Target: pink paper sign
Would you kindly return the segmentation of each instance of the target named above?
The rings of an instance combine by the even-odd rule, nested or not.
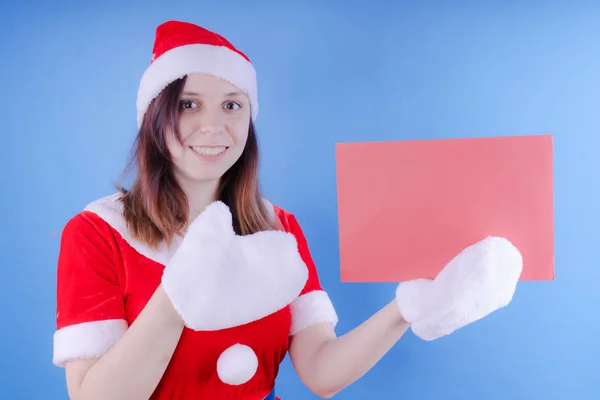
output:
[[[525,261],[521,280],[554,280],[553,137],[549,135],[530,136],[375,142],[369,143],[340,143],[336,145],[336,156],[341,278],[342,282],[399,282],[419,278],[434,278],[445,265],[464,248],[490,235],[507,237],[521,252]]]

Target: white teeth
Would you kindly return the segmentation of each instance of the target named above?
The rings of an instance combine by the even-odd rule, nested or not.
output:
[[[226,147],[211,147],[195,146],[191,146],[192,149],[196,152],[202,155],[209,156],[214,156],[218,155],[222,153],[226,150]]]

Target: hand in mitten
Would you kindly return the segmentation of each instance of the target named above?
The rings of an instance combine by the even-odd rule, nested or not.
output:
[[[236,235],[232,223],[232,216],[228,207],[223,202],[213,202],[191,223],[185,236],[176,252],[165,268],[162,278],[164,290],[187,327],[196,330],[218,330],[241,325],[264,317],[283,308],[294,300],[302,290],[307,279],[308,271],[297,250],[297,242],[292,234],[279,231],[265,231],[243,236]]]
[[[523,260],[519,251],[507,239],[496,237],[489,237],[466,248],[447,264],[434,280],[418,279],[402,283],[396,289],[396,301],[401,313],[416,335],[425,340],[433,340],[439,338],[480,319],[509,304],[512,298],[522,271]]]

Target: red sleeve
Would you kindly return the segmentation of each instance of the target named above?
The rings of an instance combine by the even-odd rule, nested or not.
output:
[[[298,244],[298,250],[302,258],[308,269],[308,279],[302,291],[299,296],[290,306],[292,316],[291,335],[314,325],[321,323],[331,323],[335,326],[338,322],[338,318],[334,307],[326,291],[322,288],[315,263],[311,255],[307,240],[295,216],[278,208],[277,214],[285,230],[295,236]]]
[[[118,252],[111,227],[96,215],[89,212],[83,212],[71,219],[65,227],[62,233],[57,270],[57,288],[56,331],[54,335],[54,351],[53,362],[62,367],[69,360],[103,356],[123,334],[127,328],[123,293],[115,266]]]

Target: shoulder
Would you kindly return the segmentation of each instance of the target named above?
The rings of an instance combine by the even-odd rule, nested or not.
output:
[[[103,221],[103,224],[111,226],[119,232],[124,225],[123,206],[121,199],[122,193],[118,192],[95,200],[87,204],[83,209],[79,215],[84,215],[91,219]]]
[[[297,219],[293,213],[286,209],[276,204],[272,203],[268,199],[263,199],[264,202],[271,215],[275,220],[276,224],[280,224],[280,225],[286,232],[291,233],[301,233],[301,229]]]
[[[169,247],[164,241],[155,247],[151,247],[134,236],[129,229],[124,216],[124,207],[121,200],[123,195],[120,191],[95,200],[87,204],[80,213],[75,216],[67,225],[71,225],[77,228],[80,228],[85,225],[89,229],[95,229],[97,233],[112,241],[112,244],[117,247],[122,251],[133,249],[138,254],[160,264],[165,265],[172,256],[177,247]]]
[[[68,220],[61,231],[61,252],[72,253],[96,253],[101,250],[106,256],[120,254],[125,247],[131,247],[143,255],[149,254],[150,258],[155,259],[153,250],[148,250],[145,245],[134,239],[129,233],[123,212],[124,208],[121,199],[122,193],[118,192],[93,200],[88,203],[77,213]]]
[[[117,267],[121,252],[121,239],[117,231],[100,215],[84,207],[81,211],[70,218],[62,228],[58,258],[58,283],[61,290],[66,290],[65,286],[74,279],[78,279],[78,283],[84,290],[86,285],[95,285],[98,275],[108,282],[116,282]]]
[[[62,236],[63,240],[82,236],[89,237],[95,236],[108,238],[110,236],[114,236],[115,231],[113,221],[118,222],[122,221],[122,208],[118,199],[118,194],[114,194],[93,201],[85,206],[84,208],[69,219],[66,223],[62,231]]]

